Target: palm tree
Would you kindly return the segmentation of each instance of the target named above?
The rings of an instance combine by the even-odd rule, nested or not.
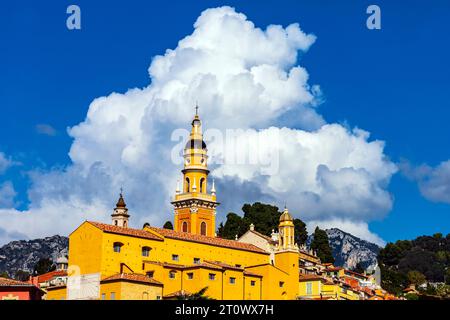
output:
[[[208,287],[205,287],[195,293],[183,293],[177,296],[177,300],[211,300],[213,299],[205,295],[206,290],[207,292]]]

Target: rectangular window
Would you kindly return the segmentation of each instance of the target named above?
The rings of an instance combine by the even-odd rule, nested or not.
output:
[[[209,280],[215,280],[215,278],[216,274],[212,273],[209,273]]]
[[[156,300],[161,300],[161,296],[156,296]]]
[[[102,293],[101,299],[104,300],[106,300],[106,294],[104,293]]]
[[[172,260],[175,261],[179,261],[179,255],[175,254],[172,254]]]
[[[170,271],[169,274],[169,278],[171,279],[175,279],[176,273],[175,271]]]
[[[145,257],[149,257],[150,251],[150,247],[143,247],[142,250],[142,256]]]
[[[232,277],[231,276],[229,280],[230,284],[235,284],[236,280],[236,278]]]
[[[187,273],[188,280],[189,278],[190,280],[193,279],[194,275],[192,272],[191,273]]]
[[[253,279],[250,284],[251,286],[255,286],[256,283]]]
[[[115,300],[115,292],[111,292],[110,298],[111,300]]]
[[[201,261],[200,258],[194,258],[194,264],[200,264]]]
[[[153,278],[154,274],[154,271],[148,271],[146,274],[148,277]]]
[[[284,287],[284,282],[282,281],[279,282],[279,286],[280,288]]]
[[[312,295],[312,284],[313,283],[309,282],[307,283],[306,284],[306,294],[308,295]]]

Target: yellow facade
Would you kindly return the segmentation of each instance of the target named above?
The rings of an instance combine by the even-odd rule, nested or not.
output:
[[[322,280],[320,279],[307,279],[309,280],[300,281],[299,284],[299,296],[305,299],[319,299],[321,298],[322,288]]]
[[[142,283],[136,283],[125,281],[116,281],[112,282],[102,283],[100,293],[100,299],[103,300],[158,300],[162,299],[162,286],[147,285]]]
[[[67,298],[67,290],[66,286],[63,286],[59,287],[51,287],[47,288],[47,291],[45,299],[48,300],[66,300]]]

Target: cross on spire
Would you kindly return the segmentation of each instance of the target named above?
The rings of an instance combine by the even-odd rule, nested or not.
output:
[[[199,110],[198,102],[196,102],[196,108],[195,106],[196,112],[196,114],[194,115],[198,116],[198,108]]]

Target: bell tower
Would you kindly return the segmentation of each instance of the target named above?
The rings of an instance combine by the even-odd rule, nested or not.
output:
[[[113,225],[126,228],[128,227],[128,220],[129,218],[128,209],[125,202],[122,194],[122,190],[121,190],[118,202],[117,203],[112,215],[111,216]]]
[[[299,249],[295,241],[294,233],[295,227],[293,218],[286,207],[280,217],[279,221],[278,232],[279,230],[278,245],[275,251],[275,265],[288,274],[288,280],[286,284],[286,297],[289,299],[296,299],[298,292],[299,260]]]
[[[196,113],[191,124],[191,132],[188,140],[185,146],[183,155],[184,159],[184,167],[182,171],[183,177],[182,190],[178,184],[173,202],[174,208],[174,231],[185,232],[213,237],[215,236],[215,222],[216,208],[219,204],[216,200],[216,190],[213,182],[209,194],[207,189],[209,171],[207,165],[208,156],[206,144],[203,139],[201,120],[198,115],[198,106],[196,106]]]

